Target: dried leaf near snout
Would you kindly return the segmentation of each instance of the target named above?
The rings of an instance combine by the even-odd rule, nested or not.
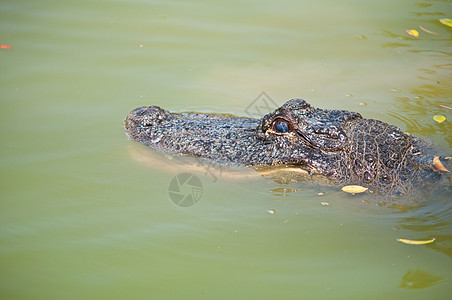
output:
[[[368,190],[368,188],[357,185],[347,185],[349,186],[344,186],[342,189],[342,191],[349,193],[355,194],[360,193],[362,193]]]
[[[439,158],[439,156],[435,156],[433,160],[433,164],[437,170],[445,172],[449,172],[450,171],[446,169],[442,163]]]

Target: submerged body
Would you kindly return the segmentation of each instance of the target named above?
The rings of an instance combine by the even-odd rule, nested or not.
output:
[[[292,99],[273,112],[260,119],[245,118],[219,114],[181,113],[171,113],[157,106],[141,107],[132,111],[125,120],[125,131],[130,138],[156,150],[173,155],[177,154],[202,158],[219,163],[256,167],[275,166],[288,166],[306,171],[312,177],[321,177],[336,185],[360,185],[380,194],[397,196],[411,193],[426,185],[438,183],[448,170],[437,166],[445,159],[438,156],[422,140],[402,132],[399,128],[377,120],[365,119],[358,113],[341,110],[327,110],[315,108],[302,99]]]

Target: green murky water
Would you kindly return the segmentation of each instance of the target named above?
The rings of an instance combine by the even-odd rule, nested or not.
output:
[[[317,107],[349,109],[400,126],[403,130],[433,139],[449,156],[452,148],[451,111],[438,105],[452,106],[451,29],[437,20],[452,17],[451,1],[223,1],[18,1],[0,3],[0,43],[15,49],[0,49],[1,121],[0,298],[5,299],[221,299],[447,299],[452,292],[452,199],[438,199],[418,208],[391,209],[365,204],[339,190],[278,183],[264,178],[232,180],[205,166],[195,173],[203,184],[201,200],[191,207],[180,207],[169,201],[168,186],[180,169],[164,170],[137,159],[135,148],[123,133],[122,122],[128,112],[138,106],[155,104],[174,111],[192,110],[235,113],[246,117],[246,108],[264,91],[279,105],[293,97],[303,97]],[[397,242],[396,238],[425,239],[437,237],[430,245],[412,246]],[[431,116],[442,113],[448,120],[438,125]],[[404,33],[408,29],[419,30],[418,39]],[[426,33],[419,26],[438,34]]]

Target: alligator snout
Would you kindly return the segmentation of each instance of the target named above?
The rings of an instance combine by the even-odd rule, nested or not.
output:
[[[169,112],[157,106],[148,106],[150,107],[142,106],[144,107],[139,107],[130,112],[126,118],[124,124],[125,131],[129,138],[133,140],[140,140],[144,137],[153,140],[157,139],[156,125],[158,125],[164,120],[168,119],[171,115]]]

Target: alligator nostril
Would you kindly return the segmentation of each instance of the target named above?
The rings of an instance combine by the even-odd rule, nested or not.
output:
[[[373,177],[371,173],[366,171],[364,174],[364,181],[368,183],[372,181]]]
[[[363,168],[362,167],[362,164],[360,160],[359,159],[355,159],[355,166],[359,169]]]
[[[400,158],[399,154],[397,153],[393,153],[391,156],[392,159],[397,160]]]
[[[373,155],[369,154],[366,154],[365,156],[365,160],[370,163],[373,163],[374,162],[374,158]]]
[[[383,183],[390,183],[390,181],[391,181],[389,176],[384,174],[385,175],[381,175],[380,177],[380,181]]]

